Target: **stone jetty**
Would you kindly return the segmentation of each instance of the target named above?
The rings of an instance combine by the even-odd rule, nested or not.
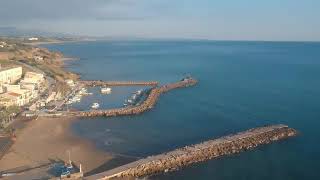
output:
[[[100,116],[104,116],[108,117],[113,116],[130,115],[134,115],[142,113],[154,107],[158,99],[161,94],[169,91],[174,89],[192,86],[196,84],[197,82],[198,81],[192,78],[186,78],[178,82],[165,85],[164,85],[160,87],[156,87],[152,88],[148,96],[145,101],[143,101],[140,105],[134,106],[130,106],[121,108],[102,110],[79,111],[73,112],[69,113],[75,116],[86,117]],[[150,82],[148,83],[152,84],[154,83]]]
[[[90,176],[83,178],[88,180],[95,179],[105,180],[106,179],[131,179],[148,176],[164,172],[173,171],[191,164],[208,160],[227,155],[239,153],[242,151],[253,149],[260,145],[268,144],[277,141],[289,138],[297,135],[297,131],[285,125],[274,125],[261,127],[252,129],[232,135],[226,136],[213,140],[206,141],[202,143],[188,146],[155,156],[151,156],[119,167],[114,169]]]
[[[153,86],[153,87],[158,85],[158,82],[156,81],[148,81],[142,82],[144,81],[139,82],[133,81],[107,81],[97,80],[93,80],[91,81],[79,81],[79,83],[85,86],[93,86],[91,87],[98,86]]]

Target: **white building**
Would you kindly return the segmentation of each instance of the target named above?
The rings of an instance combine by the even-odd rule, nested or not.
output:
[[[38,96],[38,91],[33,88],[34,87],[29,87],[22,89],[20,85],[16,85],[4,84],[3,87],[5,93],[1,94],[0,103],[1,105],[5,106],[9,106],[13,105],[22,106],[28,103],[34,98]]]
[[[17,90],[13,90],[9,92],[6,92],[10,94],[11,93],[19,94],[20,96],[20,103],[16,104],[19,106],[22,106],[30,102],[30,101],[33,97],[32,91],[25,89],[21,89]]]
[[[7,46],[7,43],[3,41],[1,41],[0,44],[0,48],[3,48]]]
[[[36,37],[31,37],[27,39],[30,41],[38,41],[40,39]]]
[[[38,85],[44,81],[44,75],[40,73],[30,72],[26,72],[24,76],[23,80],[21,80],[21,83],[31,83],[36,84]]]
[[[7,84],[12,84],[14,83],[22,77],[22,67],[15,67],[1,68],[0,66],[0,84],[9,83]]]
[[[20,90],[21,88],[21,86],[20,85],[10,84],[3,84],[3,85],[5,92],[9,92],[15,90]]]

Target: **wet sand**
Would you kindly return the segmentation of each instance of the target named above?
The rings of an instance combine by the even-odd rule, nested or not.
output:
[[[0,161],[0,170],[2,171],[24,167],[34,167],[48,163],[52,160],[68,160],[68,151],[71,151],[71,158],[77,165],[81,162],[84,172],[88,172],[104,164],[112,159],[111,155],[105,152],[96,149],[94,145],[88,141],[75,136],[70,131],[70,125],[76,119],[66,118],[46,118],[42,117],[31,122],[19,133],[16,141],[9,151]]]

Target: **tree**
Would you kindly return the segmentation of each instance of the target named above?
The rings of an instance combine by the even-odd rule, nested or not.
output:
[[[10,106],[6,108],[6,110],[10,115],[19,113],[20,111],[20,107],[13,105],[15,106]]]
[[[4,108],[5,107],[0,108],[0,126],[1,126],[0,128],[4,126],[5,124],[9,123],[16,114],[20,112],[20,108],[17,106],[11,106]]]

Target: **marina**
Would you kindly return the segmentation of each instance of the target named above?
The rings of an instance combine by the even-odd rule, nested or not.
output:
[[[69,115],[74,116],[88,117],[88,116],[92,117],[93,116],[113,116],[130,115],[139,114],[144,112],[152,108],[153,108],[161,94],[162,94],[174,89],[187,87],[197,85],[198,81],[192,78],[185,78],[180,81],[173,83],[167,84],[159,87],[155,87],[151,89],[146,99],[142,102],[133,106],[128,106],[129,104],[133,104],[138,95],[136,94],[141,94],[142,92],[143,91],[138,91],[132,95],[131,99],[126,100],[124,104],[125,107],[121,108],[110,109],[100,110],[94,110],[94,109],[87,111],[76,111],[68,112]],[[96,84],[94,83],[87,83],[91,85],[96,86]],[[152,82],[150,83],[145,83],[148,84],[153,84]],[[101,84],[105,84],[102,81]],[[118,83],[121,84],[125,84],[123,83]]]

